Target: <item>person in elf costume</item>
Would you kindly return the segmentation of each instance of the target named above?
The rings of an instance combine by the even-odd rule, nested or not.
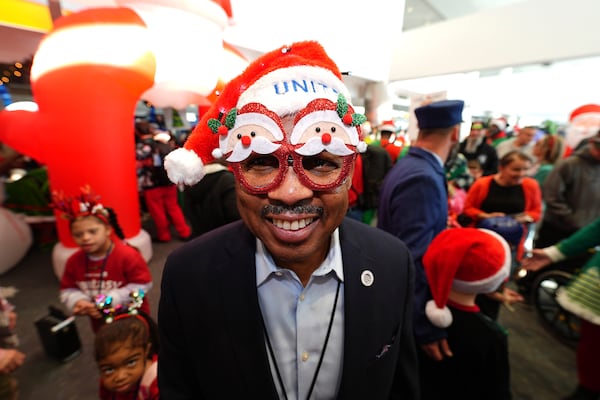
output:
[[[581,318],[580,335],[576,355],[576,362],[579,382],[574,392],[563,400],[595,400],[600,399],[600,382],[598,372],[598,362],[600,355],[600,252],[592,250],[600,245],[600,217],[592,222],[565,239],[551,246],[533,249],[531,258],[524,259],[523,267],[531,271],[537,271],[552,264],[568,259],[581,254],[588,254],[589,258],[578,275],[568,285],[558,288],[556,299],[562,307]]]

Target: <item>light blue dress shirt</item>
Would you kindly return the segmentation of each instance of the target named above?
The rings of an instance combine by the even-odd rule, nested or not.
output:
[[[337,288],[340,281],[339,294],[332,328],[324,356],[311,397],[311,399],[335,399],[340,386],[343,361],[344,325],[344,293],[342,259],[338,229],[332,235],[329,251],[326,258],[318,269],[314,271],[305,288],[294,271],[276,266],[271,256],[261,241],[257,239],[256,266],[256,278],[259,302],[262,314],[287,396],[289,400],[306,399],[323,348],[333,309]],[[273,379],[280,398],[284,398],[273,361],[267,347]]]

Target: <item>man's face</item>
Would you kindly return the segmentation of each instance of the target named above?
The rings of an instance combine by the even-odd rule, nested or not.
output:
[[[341,223],[346,213],[348,205],[348,191],[351,183],[352,173],[345,179],[340,186],[326,191],[313,190],[302,184],[293,168],[289,166],[284,178],[280,185],[263,194],[251,194],[238,180],[236,185],[237,191],[238,208],[242,218],[251,231],[264,243],[278,266],[291,268],[295,265],[318,267],[325,257],[329,248],[331,234]],[[288,136],[293,127],[293,117],[286,117],[281,120]]]
[[[524,128],[519,131],[516,141],[522,146],[529,144],[533,139],[536,133],[536,130],[532,128]]]
[[[499,133],[500,131],[500,130],[497,125],[493,124],[492,124],[488,127],[487,131],[487,135],[489,136],[493,136]]]
[[[471,127],[469,136],[472,138],[478,138],[482,136],[484,132],[483,125],[479,123],[473,123]]]

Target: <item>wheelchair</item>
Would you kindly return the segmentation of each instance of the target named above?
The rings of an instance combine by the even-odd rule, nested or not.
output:
[[[555,264],[550,265],[538,271],[533,272],[520,269],[516,272],[514,280],[520,293],[525,296],[534,309],[539,321],[546,330],[562,343],[575,349],[579,339],[580,323],[580,318],[562,307],[556,300],[557,292],[561,287],[569,283],[589,258],[591,254],[589,254],[571,258]],[[531,251],[533,244],[533,238],[529,237],[525,244],[526,251]]]
[[[536,276],[532,284],[530,294],[530,299],[538,318],[543,326],[548,331],[561,342],[570,347],[575,348],[579,339],[580,322],[579,317],[566,310],[557,302],[556,297],[558,289],[570,282],[576,273],[552,267],[546,270],[542,270],[540,274]]]

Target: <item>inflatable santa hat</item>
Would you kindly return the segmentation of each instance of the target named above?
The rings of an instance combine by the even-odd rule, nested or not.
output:
[[[600,114],[600,105],[596,104],[585,104],[573,110],[569,116],[569,121],[573,121],[574,120],[578,117],[585,114]]]
[[[583,140],[595,135],[600,128],[600,104],[585,104],[571,111],[569,118],[569,124],[566,131],[565,140],[565,144],[568,150],[566,155],[570,154],[572,150],[576,148]]]
[[[367,145],[362,141],[360,126],[367,118],[363,115],[355,113],[350,101],[350,94],[343,82],[341,73],[319,43],[312,41],[294,43],[265,54],[251,63],[243,73],[228,83],[215,103],[201,119],[182,148],[173,151],[165,158],[165,167],[172,182],[191,185],[199,181],[205,174],[204,165],[222,157],[229,162],[241,162],[252,153],[269,154],[275,152],[285,140],[293,145],[296,152],[303,155],[315,154],[325,150],[338,155],[347,155],[357,150],[363,152]],[[308,129],[318,122],[330,122],[342,128],[324,133]],[[296,115],[295,128],[288,136],[284,131],[280,118],[288,115]]]
[[[509,245],[503,238],[496,233],[485,229],[467,228],[453,228],[443,231],[434,238],[423,257],[423,264],[433,298],[427,302],[425,311],[428,318],[436,327],[445,328],[452,324],[452,314],[446,305],[448,300],[451,289],[463,293],[470,294],[489,293],[495,291],[509,275],[511,263],[511,254]]]

